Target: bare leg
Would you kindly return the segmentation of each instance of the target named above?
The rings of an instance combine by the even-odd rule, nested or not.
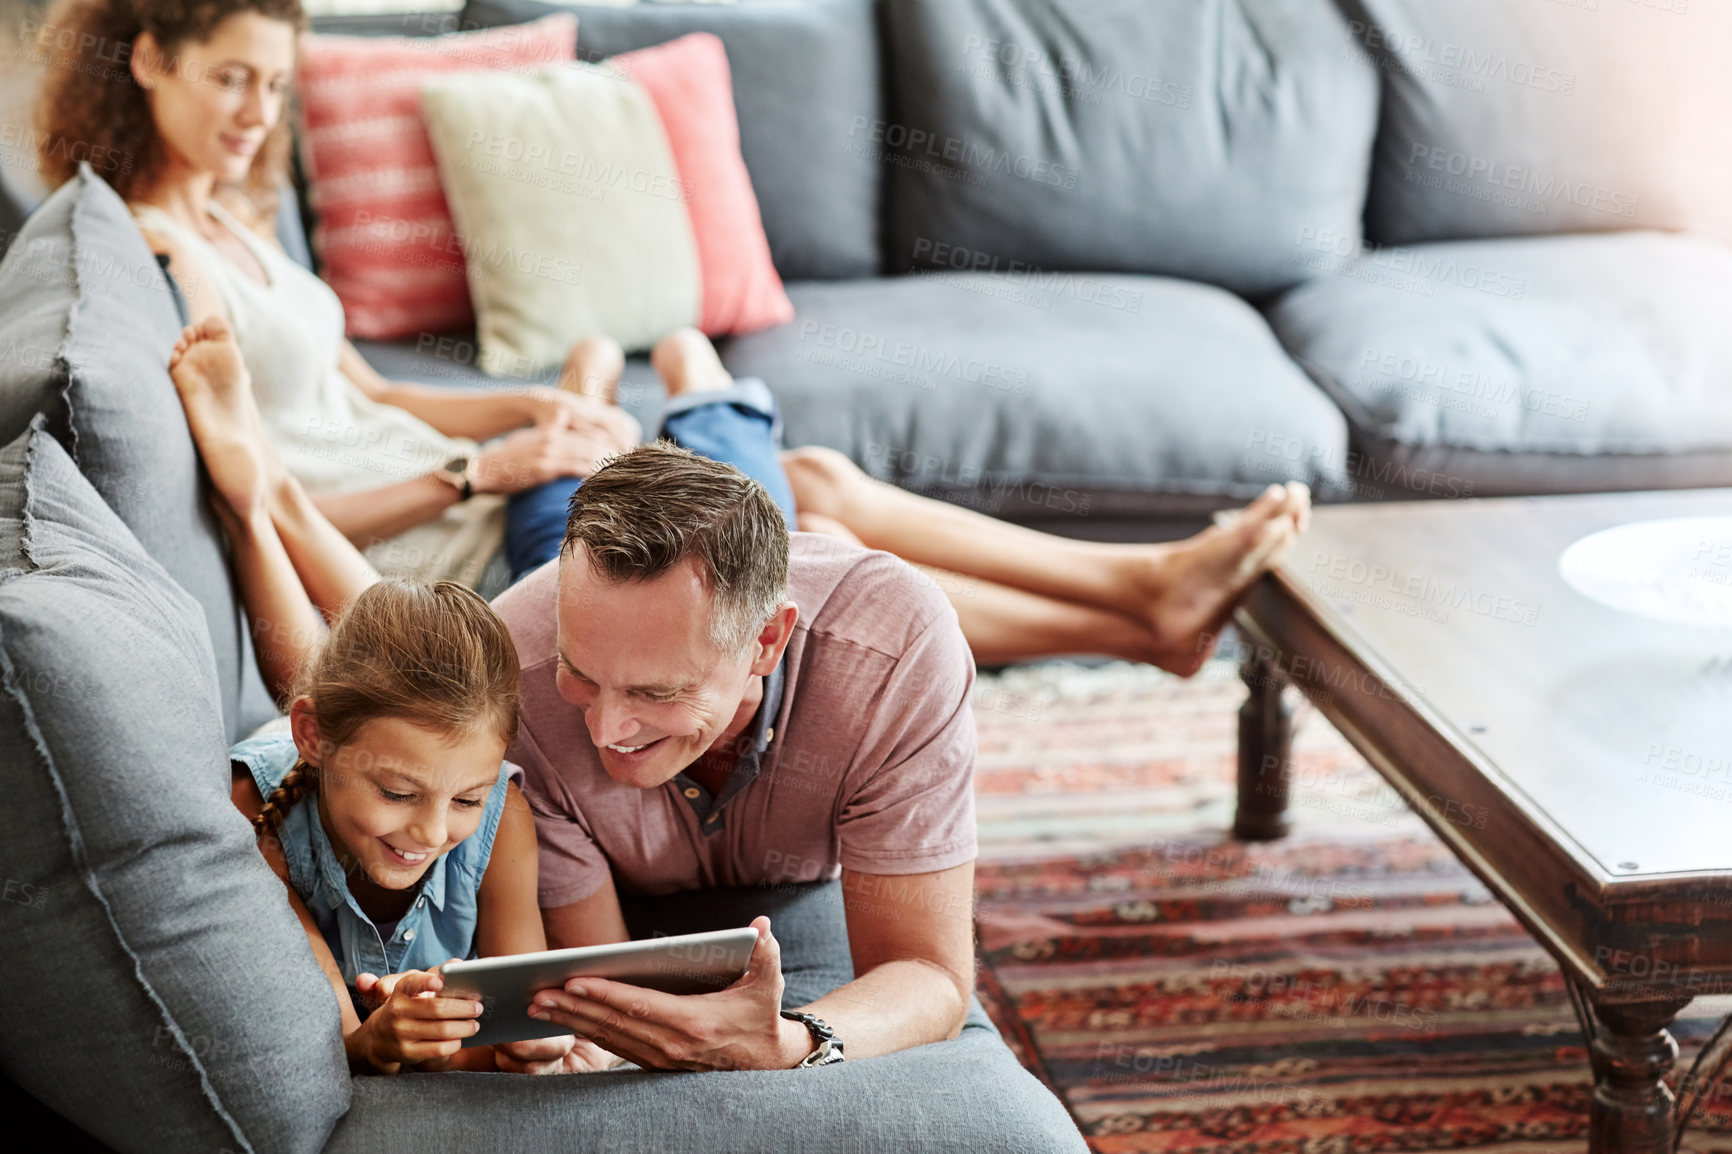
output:
[[[800,510],[844,524],[866,546],[890,551],[914,563],[928,565],[1141,623],[1154,640],[1155,663],[1179,673],[1199,663],[1245,587],[1279,561],[1309,519],[1309,495],[1302,485],[1272,486],[1256,502],[1186,542],[1158,545],[1107,545],[1066,539],[1007,524],[973,512],[911,494],[869,478],[840,453],[809,447],[781,455]]]
[[[624,357],[622,347],[610,338],[588,338],[573,346],[564,363],[558,382],[558,388],[610,404],[617,403],[618,388],[624,370]]]
[[[702,390],[723,388],[732,383],[733,379],[721,362],[708,338],[696,329],[687,327],[676,331],[658,342],[651,352],[651,363],[667,387],[670,396]]]
[[[978,661],[997,663],[1061,654],[1100,653],[1151,663],[1187,677],[1202,668],[1239,594],[1289,547],[1309,513],[1309,496],[1302,486],[1275,487],[1225,524],[1179,545],[1117,546],[1078,542],[1017,527],[876,482],[833,450],[809,448],[782,453],[803,529],[845,536],[867,546],[891,552],[926,570],[951,601]],[[732,380],[706,337],[688,328],[663,338],[651,358],[671,395],[724,387]]]
[[[351,598],[378,579],[372,567],[316,508],[273,451],[253,400],[249,376],[226,321],[218,314],[185,329],[168,362],[191,431],[219,497],[218,513],[233,537],[237,574],[252,624],[261,671],[273,693],[280,695],[292,684],[304,657],[324,633],[320,610],[333,617]]]
[[[1103,610],[1039,595],[929,566],[918,566],[949,599],[976,660],[985,664],[1003,664],[1061,655],[1100,654],[1154,664],[1187,676],[1199,669],[1213,648],[1213,639],[1200,643],[1190,655],[1164,653],[1157,637],[1140,621]],[[820,514],[800,513],[799,529],[861,543],[858,538],[839,522]]]

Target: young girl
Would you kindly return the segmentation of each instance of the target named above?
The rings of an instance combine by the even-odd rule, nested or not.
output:
[[[542,950],[545,939],[536,899],[536,843],[533,819],[503,758],[518,723],[518,658],[505,626],[478,595],[456,583],[384,582],[317,510],[274,452],[264,433],[242,356],[223,318],[213,317],[186,330],[170,357],[170,371],[214,488],[252,625],[261,671],[274,692],[289,699],[289,733],[255,737],[232,748],[234,804],[258,828],[260,850],[288,887],[288,899],[338,997],[347,1054],[355,1071],[394,1073],[405,1067],[583,1071],[618,1061],[592,1044],[565,1037],[462,1050],[461,1041],[478,1030],[479,1003],[444,996],[436,967],[451,959]],[[335,618],[327,636],[322,612]]]
[[[290,901],[338,995],[351,1067],[392,1073],[404,1065],[443,1066],[478,1027],[476,1002],[439,996],[441,980],[432,970],[449,959],[545,949],[537,902],[534,824],[502,757],[516,730],[518,661],[505,626],[477,595],[453,581],[427,585],[388,581],[372,585],[353,601],[309,663],[289,712],[290,733],[258,737],[233,747],[233,801],[258,829],[262,853],[291,889]],[[495,1068],[490,1054],[473,1050],[460,1055],[465,1068]]]

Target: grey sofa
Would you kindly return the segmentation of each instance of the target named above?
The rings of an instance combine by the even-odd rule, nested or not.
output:
[[[568,1152],[899,1150],[929,1154],[977,1148],[1081,1154],[1082,1138],[1058,1101],[1019,1065],[976,1003],[958,1039],[815,1072],[736,1072],[667,1077],[638,1071],[559,1079],[480,1074],[349,1078],[336,1002],[246,821],[230,803],[227,745],[274,712],[255,667],[165,358],[181,328],[169,283],[117,194],[86,166],[35,211],[0,266],[0,423],[0,739],[0,789],[9,798],[0,861],[0,969],[13,983],[0,1009],[0,1092],[44,1148],[137,1151],[369,1151],[386,1147]],[[853,976],[838,882],[635,902],[629,921],[639,935],[735,926],[768,912],[782,941],[792,1004],[813,1000]]]
[[[1145,533],[1247,498],[1272,480],[1304,479],[1326,500],[1473,496],[1732,484],[1732,223],[1726,166],[1691,174],[1673,152],[1721,147],[1711,129],[1691,138],[1684,109],[1732,101],[1711,45],[1732,34],[1727,15],[1700,5],[1668,22],[1624,4],[1587,16],[1569,6],[1411,0],[1092,0],[805,0],[799,3],[579,5],[579,56],[596,59],[700,29],[720,35],[730,55],[743,145],[775,259],[799,312],[791,324],[722,343],[729,368],[768,379],[785,413],[787,443],[837,447],[878,477],[995,514],[1080,534]],[[539,0],[471,0],[459,16],[332,18],[315,25],[333,32],[417,35],[514,23],[554,9]],[[387,376],[477,382],[473,344],[425,335],[362,349]],[[641,362],[628,373],[627,403],[652,420],[658,391]]]
[[[1299,477],[1329,496],[1450,496],[1732,482],[1731,258],[1705,196],[1652,188],[1651,165],[1594,154],[1540,156],[1525,88],[1467,89],[1421,45],[1466,42],[1533,56],[1526,21],[1581,17],[1561,4],[1501,15],[1491,1],[1370,0],[1341,10],[1323,0],[1101,0],[1083,15],[1050,0],[809,0],[804,3],[580,8],[582,47],[602,56],[701,27],[718,33],[731,53],[744,149],[776,259],[801,315],[793,324],[726,343],[729,365],[768,378],[783,403],[790,443],[833,444],[882,477],[992,511],[1084,531],[1119,517],[1143,526],[1243,499],[1269,480]],[[979,1076],[916,1110],[904,1106],[923,1059],[839,1066],[851,1108],[818,1112],[769,1075],[539,1080],[479,1076],[350,1080],[340,1064],[334,1003],[225,793],[224,744],[270,714],[165,368],[178,323],[169,287],[113,192],[87,171],[35,210],[0,267],[0,599],[0,773],[13,815],[1,840],[0,965],[16,984],[0,1011],[0,1093],[47,1122],[63,1116],[115,1150],[346,1150],[404,1141],[433,1149],[942,1150],[976,1148],[955,1128],[984,1106],[1019,1134],[1014,1150],[1074,1149],[1075,1131],[975,1014],[961,1044]],[[791,994],[807,997],[846,976],[833,895],[812,892],[771,911],[809,959]],[[460,347],[426,338],[365,349],[387,374],[437,381],[479,380]],[[1538,214],[1439,180],[1459,158],[1466,180],[1523,167]],[[461,21],[481,27],[536,14],[530,0],[475,0]],[[353,31],[431,34],[453,18],[337,22]],[[626,399],[648,418],[657,400],[639,363]],[[1540,110],[1563,121],[1602,115],[1583,86],[1579,103]],[[1543,84],[1579,75],[1566,60],[1536,74]],[[686,908],[656,925],[694,929],[702,920]],[[981,1099],[982,1086],[1021,1087],[1014,1101]],[[1543,200],[1534,173],[1570,190]]]

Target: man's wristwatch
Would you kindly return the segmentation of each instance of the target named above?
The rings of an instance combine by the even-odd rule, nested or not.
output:
[[[471,458],[465,454],[456,454],[444,460],[435,472],[437,476],[453,486],[460,493],[459,500],[464,502],[474,495],[474,488],[471,476]]]
[[[799,1063],[796,1068],[823,1066],[844,1061],[844,1044],[831,1027],[812,1014],[796,1011],[782,1010],[781,1017],[803,1023],[813,1037],[816,1048]]]

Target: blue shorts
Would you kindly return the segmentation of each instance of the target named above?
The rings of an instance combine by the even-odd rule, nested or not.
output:
[[[658,436],[710,459],[732,465],[762,484],[784,513],[791,529],[795,524],[794,497],[778,457],[779,423],[772,394],[761,379],[745,378],[722,390],[685,394],[668,401]],[[514,581],[555,557],[565,534],[571,495],[581,486],[581,478],[560,478],[512,495],[507,502],[505,548]]]

